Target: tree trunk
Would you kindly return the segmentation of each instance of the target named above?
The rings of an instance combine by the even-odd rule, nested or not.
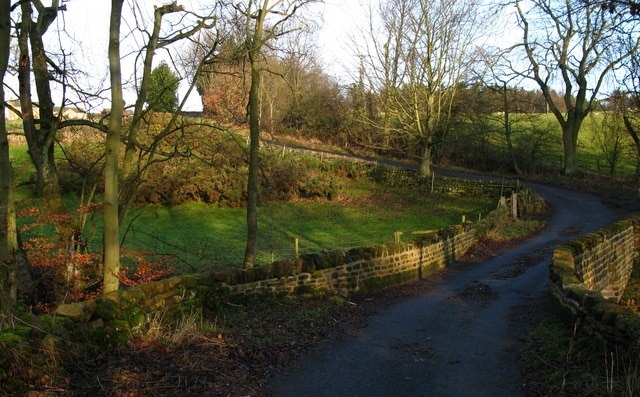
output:
[[[422,150],[422,153],[420,161],[419,170],[419,175],[425,177],[431,175],[431,153],[432,149],[430,144],[425,144]]]
[[[260,155],[259,150],[260,142],[260,95],[261,75],[259,59],[262,42],[264,15],[264,10],[259,10],[253,34],[252,43],[249,53],[249,60],[251,67],[251,83],[250,87],[248,108],[249,114],[249,130],[250,136],[249,159],[249,165],[247,187],[247,237],[245,253],[243,263],[243,268],[249,268],[254,267],[257,253],[258,225],[257,213],[258,199],[258,182],[260,163]]]
[[[38,157],[40,162],[36,165],[37,175],[37,191],[43,199],[45,207],[53,214],[61,214],[67,211],[63,203],[57,170],[55,163],[54,149],[54,145],[52,144],[45,147],[40,147],[34,148],[34,150],[43,149]]]
[[[122,90],[119,40],[122,8],[124,0],[112,0],[109,34],[109,43],[108,47],[112,103],[109,121],[109,131],[107,135],[105,158],[105,182],[104,205],[104,259],[103,280],[104,286],[103,293],[107,294],[118,290],[119,286],[120,259],[119,236],[118,189],[118,168],[120,145],[120,141],[124,103]]]
[[[249,165],[247,187],[247,237],[245,253],[243,263],[243,268],[249,268],[254,267],[257,253],[258,225],[257,211],[258,201],[258,181],[260,164],[259,141],[260,137],[259,100],[258,92],[260,84],[260,70],[252,70],[251,85],[249,96],[249,116],[250,132]]]
[[[634,183],[640,181],[640,136],[637,132],[632,123],[628,115],[623,115],[623,120],[625,127],[625,129],[634,142],[634,150],[636,157],[636,163],[634,177]]]
[[[514,171],[517,175],[521,175],[522,171],[519,165],[518,160],[513,147],[512,136],[512,132],[509,107],[509,101],[508,88],[505,83],[503,87],[503,92],[504,128],[505,138],[507,145],[508,152],[511,159]]]
[[[576,174],[578,170],[577,164],[577,160],[576,147],[565,138],[563,138],[564,146],[564,160],[563,173],[568,176]]]
[[[9,304],[15,303],[17,296],[16,269],[18,246],[17,240],[16,217],[13,194],[12,179],[13,175],[9,155],[8,137],[5,120],[5,108],[1,105],[0,110],[0,239],[0,292],[3,300],[8,297]],[[4,81],[5,74],[8,66],[10,37],[10,0],[0,0],[0,81]],[[0,105],[5,102],[4,87],[0,85]]]
[[[146,112],[143,108],[147,99],[150,76],[152,71],[153,62],[161,32],[162,19],[165,13],[176,11],[178,6],[174,3],[160,7],[156,7],[154,11],[154,19],[152,32],[147,43],[145,55],[143,61],[142,76],[138,91],[138,95],[134,107],[133,115],[126,138],[126,145],[120,173],[121,173],[120,187],[121,191],[120,214],[119,222],[122,223],[126,220],[128,210],[133,203],[147,172],[140,170],[139,163],[135,160],[141,158],[138,146],[138,135],[140,131],[140,125],[143,117]]]
[[[564,162],[563,173],[568,176],[576,174],[578,172],[577,159],[577,139],[580,123],[574,122],[567,122],[562,129],[562,133],[564,152]]]
[[[18,42],[20,51],[19,78],[20,99],[24,130],[29,149],[29,154],[36,170],[37,178],[36,182],[37,192],[43,197],[45,205],[51,213],[61,213],[65,212],[60,189],[54,155],[54,149],[55,139],[58,127],[58,121],[53,111],[52,95],[49,82],[50,78],[44,44],[42,37],[49,25],[43,21],[48,17],[44,11],[39,12],[37,24],[33,22],[31,1],[21,3],[22,18]],[[32,70],[38,101],[39,116],[37,124],[34,115],[31,97],[31,74]],[[57,12],[57,1],[53,1],[53,6],[46,10]],[[31,58],[29,54],[29,44],[31,48]]]
[[[517,157],[514,150],[513,143],[511,137],[511,127],[507,124],[505,124],[505,138],[507,145],[507,149],[512,163],[513,169],[517,176],[522,174]],[[507,114],[505,112],[505,118],[508,118]]]

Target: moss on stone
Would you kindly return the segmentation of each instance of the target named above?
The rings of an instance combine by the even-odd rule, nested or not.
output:
[[[439,262],[437,261],[433,261],[429,263],[424,265],[423,264],[421,271],[422,271],[422,275],[423,277],[430,274],[434,273],[439,270],[440,270],[441,267]]]
[[[317,254],[305,254],[298,257],[301,261],[301,268],[299,272],[304,273],[311,273],[315,271],[316,269],[316,263],[315,265]]]
[[[127,323],[127,326],[130,330],[135,331],[142,329],[146,322],[146,316],[142,309],[136,305],[128,304],[125,308],[120,311],[120,315],[119,319]]]
[[[359,286],[359,291],[363,293],[368,293],[396,286],[410,281],[414,281],[418,279],[418,271],[414,270],[385,276],[377,277],[373,277],[360,281]]]
[[[102,319],[106,321],[110,321],[115,319],[118,317],[120,310],[119,304],[115,300],[106,298],[97,298],[96,303],[95,314]]]
[[[344,262],[348,263],[360,260],[369,260],[375,257],[375,250],[371,247],[357,247],[351,249],[347,251],[346,258],[347,260]]]
[[[324,251],[324,257],[326,266],[323,268],[330,268],[345,265],[345,256],[343,252],[338,250],[332,250],[330,251]]]
[[[114,320],[104,325],[103,332],[104,342],[111,346],[118,347],[126,345],[127,342],[129,342],[131,334],[129,326],[126,320]]]
[[[141,289],[137,287],[133,287],[123,291],[120,291],[120,297],[123,297],[127,299],[137,301],[139,302],[145,300],[146,298],[145,292]]]
[[[39,326],[49,332],[56,334],[60,334],[73,328],[74,328],[74,323],[72,319],[67,317],[52,315],[48,314],[44,314],[38,317]]]
[[[319,291],[319,290],[314,287],[310,285],[301,285],[294,288],[294,293],[298,295],[309,295],[313,296],[318,295]]]
[[[572,247],[568,245],[561,245],[554,250],[552,257],[554,266],[565,266],[573,268],[574,264],[575,253]]]
[[[29,326],[23,325],[18,325],[11,328],[10,327],[9,331],[23,338],[27,338],[32,334],[33,330],[33,328]]]
[[[567,286],[577,284],[582,284],[583,281],[576,275],[574,271],[570,270],[559,269],[554,272],[558,277],[559,277],[562,282],[563,285]]]
[[[194,289],[198,287],[199,285],[199,281],[197,276],[191,275],[182,275],[182,286],[186,289]]]

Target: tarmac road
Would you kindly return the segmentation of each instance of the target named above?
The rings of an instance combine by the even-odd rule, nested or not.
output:
[[[548,226],[543,232],[510,251],[481,264],[470,267],[449,270],[441,277],[434,278],[432,288],[423,296],[402,301],[377,313],[359,335],[338,340],[292,364],[286,373],[273,378],[268,386],[275,396],[315,397],[366,396],[457,396],[510,397],[526,395],[518,366],[519,337],[532,325],[526,319],[527,308],[540,303],[546,291],[551,253],[559,243],[606,226],[618,219],[621,214],[606,206],[596,196],[547,186],[528,184],[544,197],[554,210]]]

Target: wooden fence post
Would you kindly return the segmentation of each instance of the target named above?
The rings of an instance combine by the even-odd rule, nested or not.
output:
[[[403,232],[401,231],[395,231],[394,234],[394,239],[395,243],[400,243],[401,234],[402,236]]]

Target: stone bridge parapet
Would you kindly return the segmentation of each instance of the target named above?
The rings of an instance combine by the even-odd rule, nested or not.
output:
[[[631,309],[619,304],[621,298],[632,274],[634,264],[637,259],[640,246],[640,216],[636,215],[593,233],[587,234],[557,247],[553,253],[550,276],[550,293],[586,332],[615,343],[628,345],[640,341],[640,315]]]

